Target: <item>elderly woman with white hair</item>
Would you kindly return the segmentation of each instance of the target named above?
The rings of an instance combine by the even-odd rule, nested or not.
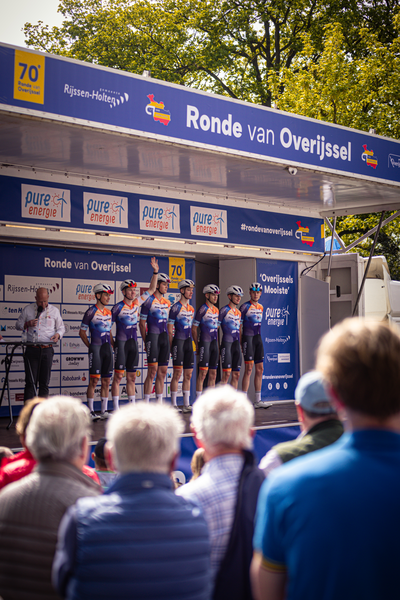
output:
[[[58,526],[66,510],[82,496],[94,496],[101,493],[101,487],[81,472],[87,457],[91,422],[88,409],[78,400],[61,396],[49,399],[36,406],[26,432],[26,443],[38,464],[34,471],[22,479],[10,484],[0,492],[0,537],[2,541],[0,553],[0,593],[4,600],[59,599],[51,584],[51,568],[56,547]]]

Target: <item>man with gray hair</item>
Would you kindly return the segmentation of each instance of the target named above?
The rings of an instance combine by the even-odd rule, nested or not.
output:
[[[317,371],[310,371],[300,378],[295,391],[296,408],[301,430],[301,433],[298,438],[278,444],[272,447],[261,460],[259,466],[267,477],[272,470],[295,458],[323,448],[337,441],[343,433],[343,426],[333,405],[328,395],[322,374]]]
[[[200,510],[193,504],[174,495],[171,476],[179,449],[179,436],[183,430],[183,423],[176,411],[165,405],[141,403],[126,405],[113,415],[107,425],[106,461],[121,474],[102,497],[81,499],[66,514],[60,526],[58,547],[53,567],[53,581],[61,596],[70,600],[84,599],[88,600],[140,598],[152,599],[208,600],[210,590],[210,550],[207,526]]]
[[[91,422],[88,409],[78,400],[59,396],[45,401],[35,407],[26,432],[26,443],[38,463],[33,473],[5,487],[0,493],[0,594],[4,600],[17,600],[54,599],[58,598],[51,584],[51,569],[56,546],[58,526],[67,508],[82,496],[94,496],[101,493],[101,488],[81,471],[87,456]]]
[[[193,406],[191,423],[197,446],[204,448],[206,464],[200,477],[179,488],[175,493],[195,502],[203,509],[209,530],[211,543],[211,563],[214,598],[251,598],[249,571],[252,554],[253,523],[259,489],[264,478],[263,473],[254,465],[254,456],[249,450],[252,446],[252,428],[254,421],[254,408],[244,393],[236,390],[229,385],[222,385],[208,390],[199,397]]]

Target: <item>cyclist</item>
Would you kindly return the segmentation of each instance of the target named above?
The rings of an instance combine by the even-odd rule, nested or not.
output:
[[[219,316],[222,332],[222,337],[220,349],[221,362],[222,366],[222,374],[221,383],[227,384],[231,375],[231,385],[237,390],[242,359],[241,354],[240,340],[241,320],[241,313],[237,308],[243,295],[242,287],[235,285],[227,287],[226,293],[230,302],[220,310]]]
[[[216,306],[220,292],[219,286],[210,283],[203,288],[203,293],[206,299],[205,303],[197,310],[192,327],[192,336],[197,350],[199,371],[196,384],[196,398],[202,393],[204,381],[208,372],[208,387],[213,387],[215,384],[219,359],[218,342],[219,312]]]
[[[193,281],[188,278],[179,282],[178,287],[182,297],[171,308],[169,313],[168,326],[169,340],[173,362],[173,376],[171,382],[171,401],[173,406],[177,406],[178,383],[183,369],[183,380],[182,387],[184,404],[182,410],[183,413],[191,413],[190,398],[190,384],[193,370],[194,362],[193,342],[191,333],[191,329],[194,315],[194,308],[191,306],[190,301],[193,295],[195,285]]]
[[[163,273],[158,273],[156,291],[142,304],[139,325],[141,335],[145,343],[148,366],[148,371],[146,379],[144,383],[144,401],[149,402],[153,384],[154,378],[156,378],[155,385],[155,389],[157,401],[162,403],[163,397],[163,388],[166,375],[170,352],[169,341],[167,329],[167,322],[170,305],[170,301],[164,298],[164,294],[168,291],[169,277]]]
[[[144,292],[141,296],[135,298],[137,283],[132,280],[126,280],[121,283],[120,288],[124,298],[112,308],[112,321],[116,323],[116,334],[114,344],[114,375],[112,385],[112,394],[114,410],[117,410],[119,406],[119,393],[120,383],[126,370],[126,386],[129,402],[135,402],[135,388],[136,372],[139,356],[138,352],[137,333],[137,327],[139,312],[139,307],[144,303],[147,298],[155,292],[157,285],[157,280],[159,268],[157,259],[153,256],[151,263],[153,274],[148,290]]]
[[[106,284],[100,283],[94,286],[93,290],[96,300],[96,304],[90,307],[84,314],[80,328],[79,335],[83,342],[89,348],[89,384],[87,390],[87,400],[92,420],[107,419],[109,415],[107,411],[110,382],[113,358],[112,352],[113,340],[111,332],[112,322],[112,317],[111,312],[107,307],[110,300],[110,296],[114,293],[112,288]],[[94,411],[94,395],[95,389],[100,378],[101,378],[101,416],[97,415]],[[90,342],[87,334],[88,330],[90,333]]]
[[[245,365],[245,371],[242,383],[242,390],[247,393],[249,386],[251,374],[255,363],[255,373],[254,382],[256,399],[254,405],[255,408],[268,408],[272,404],[261,401],[261,393],[264,357],[264,350],[261,335],[261,326],[263,314],[263,306],[257,301],[260,299],[262,291],[262,285],[256,281],[250,285],[250,300],[240,306],[240,310],[242,317],[242,346]]]

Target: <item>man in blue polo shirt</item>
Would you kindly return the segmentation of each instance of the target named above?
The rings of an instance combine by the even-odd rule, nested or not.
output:
[[[398,567],[400,560],[400,520],[398,515],[400,498],[400,333],[384,323],[348,319],[331,330],[324,338],[319,348],[316,367],[324,376],[333,401],[341,413],[345,410],[349,430],[334,445],[293,460],[272,472],[260,490],[254,539],[255,553],[252,564],[253,591],[256,599],[321,600],[370,600],[399,598],[400,594]]]

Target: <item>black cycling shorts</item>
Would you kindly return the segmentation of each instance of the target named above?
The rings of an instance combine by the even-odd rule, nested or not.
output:
[[[112,375],[113,361],[112,348],[110,343],[106,343],[101,345],[94,345],[90,344],[89,349],[89,373],[91,376],[96,375],[101,375],[102,378],[110,378]]]
[[[225,342],[222,340],[220,351],[222,367],[223,370],[227,370],[240,371],[241,364],[242,360],[240,344],[239,339],[232,342]]]
[[[170,352],[169,340],[167,332],[163,332],[159,334],[152,333],[148,333],[146,337],[146,348],[147,358],[148,364],[157,364],[157,362],[159,366],[164,366],[168,365]]]
[[[218,343],[216,339],[211,341],[200,341],[198,353],[199,361],[198,365],[200,369],[218,369],[218,364],[219,358]]]
[[[174,338],[172,342],[171,352],[173,361],[173,366],[176,367],[182,367],[182,365],[184,369],[192,369],[194,365],[194,358],[193,345],[192,338],[188,337],[190,338],[183,339]]]
[[[136,372],[139,358],[138,349],[138,344],[136,339],[131,338],[125,341],[116,340],[114,343],[114,369],[117,371]]]
[[[259,363],[264,362],[264,349],[261,336],[262,335],[258,334],[253,336],[243,335],[242,338],[242,342],[243,354],[245,362],[250,362]]]

